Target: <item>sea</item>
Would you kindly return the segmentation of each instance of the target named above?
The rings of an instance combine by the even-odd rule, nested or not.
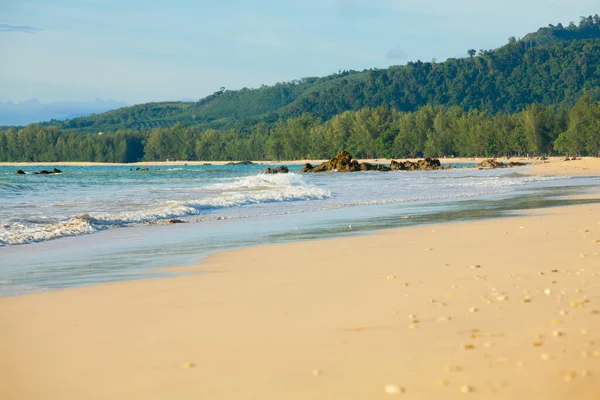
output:
[[[531,176],[524,174],[524,168],[479,170],[471,164],[455,164],[449,170],[405,172],[301,173],[300,166],[291,166],[288,174],[262,174],[267,165],[230,165],[150,166],[146,172],[130,166],[57,166],[63,173],[50,175],[33,174],[42,167],[22,167],[26,175],[15,175],[16,167],[0,166],[0,296],[11,296],[109,282],[169,275],[163,268],[200,263],[207,255],[219,251],[266,244],[372,234],[378,230],[427,224],[501,217],[539,208],[594,202],[590,199],[572,199],[573,195],[597,192],[600,185],[599,177]]]

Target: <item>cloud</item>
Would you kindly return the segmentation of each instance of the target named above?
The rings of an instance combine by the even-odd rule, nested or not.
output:
[[[28,26],[19,26],[4,24],[0,24],[0,33],[3,32],[16,32],[35,33],[41,31],[42,29],[34,27]]]
[[[405,51],[399,47],[389,50],[386,54],[386,59],[391,60],[404,60],[408,57]]]

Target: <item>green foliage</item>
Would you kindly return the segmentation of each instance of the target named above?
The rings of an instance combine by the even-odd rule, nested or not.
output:
[[[517,114],[492,114],[477,110],[466,111],[458,107],[425,106],[414,112],[402,112],[385,107],[365,108],[358,111],[346,111],[323,123],[308,113],[272,124],[260,123],[241,131],[233,129],[223,130],[203,129],[178,123],[169,128],[155,128],[145,131],[121,131],[100,135],[81,135],[72,130],[62,131],[53,126],[31,125],[20,130],[10,129],[0,132],[0,161],[86,161],[121,162],[179,160],[290,160],[308,158],[319,159],[328,158],[346,148],[357,158],[399,158],[429,156],[439,157],[452,156],[496,156],[564,154],[571,155],[597,155],[600,151],[600,104],[588,93],[571,109],[534,104]]]

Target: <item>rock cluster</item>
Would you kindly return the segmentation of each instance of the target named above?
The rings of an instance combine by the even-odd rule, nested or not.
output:
[[[269,174],[288,173],[289,171],[289,169],[285,166],[278,166],[280,167],[269,168],[271,167],[266,168],[263,172],[265,174]]]
[[[484,160],[478,165],[479,169],[488,169],[503,168],[516,167],[523,166],[527,165],[527,164],[519,162],[511,162],[507,164],[502,162],[495,159],[487,159],[485,160]]]
[[[56,168],[53,168],[53,169],[49,171],[47,170],[41,170],[38,172],[34,172],[35,175],[42,174],[42,175],[55,174],[62,174],[62,171]],[[16,173],[17,175],[21,175],[26,174],[23,170],[17,170]]]
[[[314,167],[308,163],[303,166],[301,172],[325,172],[329,171],[346,172],[352,172],[361,171],[360,163],[356,160],[353,160],[351,155],[347,152],[343,151],[330,160],[319,165]]]
[[[242,161],[240,162],[231,162],[224,164],[227,165],[256,165],[253,162],[249,161]]]
[[[391,160],[390,166],[390,170],[394,171],[399,170],[413,171],[416,170],[432,170],[443,169],[441,163],[438,159],[432,158],[426,158],[413,162],[409,161],[399,162],[394,161],[396,160]]]
[[[400,170],[404,171],[425,170],[429,170],[444,169],[438,159],[428,158],[412,162],[411,161],[399,162],[392,160],[389,166],[381,164],[360,163],[356,160],[353,160],[351,155],[347,152],[343,151],[330,160],[317,166],[314,166],[308,163],[302,167],[302,172],[322,172],[331,171],[344,172],[367,171],[395,171]]]

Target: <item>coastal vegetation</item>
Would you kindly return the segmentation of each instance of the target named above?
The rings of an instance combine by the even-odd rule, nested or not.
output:
[[[345,71],[322,78],[309,78],[258,88],[233,91],[224,88],[197,102],[148,103],[82,118],[0,129],[0,161],[79,161],[124,162],[167,160],[214,160],[327,158],[345,149],[360,158],[442,157],[446,156],[599,155],[600,146],[600,17],[582,17],[579,24],[551,25],[521,39],[509,38],[508,44],[495,50],[469,50],[469,57],[438,62],[410,62],[405,66],[358,71]]]

